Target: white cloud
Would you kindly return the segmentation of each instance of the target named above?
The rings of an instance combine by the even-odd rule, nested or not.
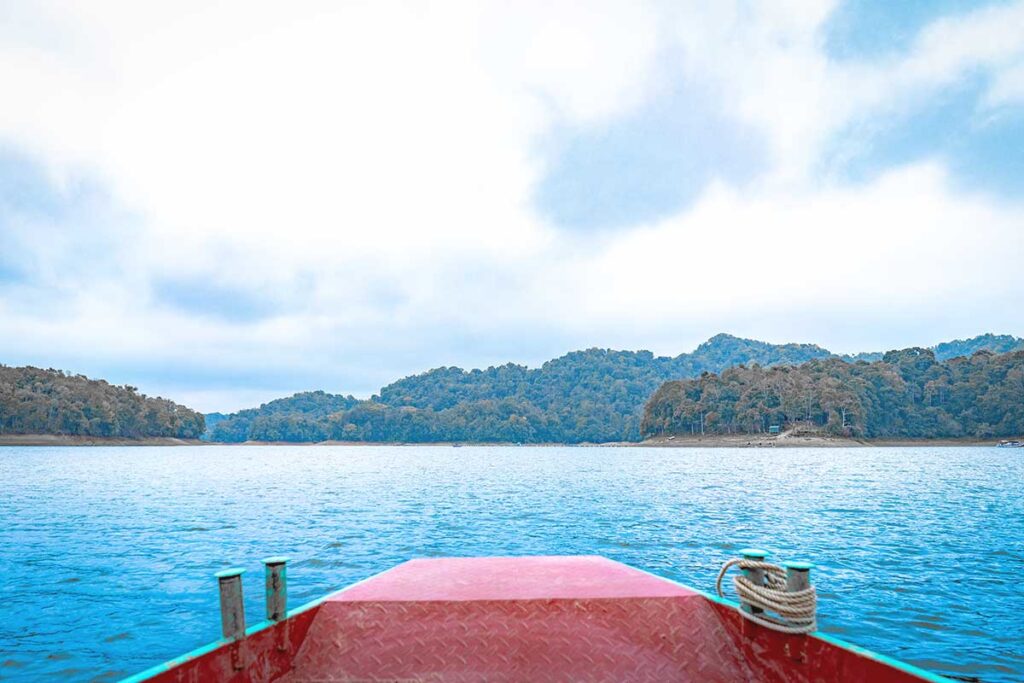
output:
[[[485,14],[482,42],[484,62],[504,84],[528,96],[537,96],[560,117],[575,123],[598,123],[639,105],[649,95],[661,43],[659,33],[659,14],[653,6],[642,3],[624,3],[611,1],[554,3],[533,0],[514,4],[494,3]]]
[[[144,390],[193,396],[203,409],[239,408],[258,391],[279,392],[290,373],[295,389],[321,387],[365,394],[398,375],[441,363],[536,362],[571,345],[614,344],[677,353],[721,328],[761,336],[821,330],[820,342],[845,343],[809,321],[821,310],[865,321],[880,307],[911,318],[939,300],[968,311],[973,297],[1018,297],[1019,273],[991,253],[1022,253],[1021,209],[955,193],[934,161],[898,170],[862,187],[833,186],[812,175],[824,144],[853,119],[896,106],[915,90],[943,87],[974,67],[992,70],[992,102],[1018,98],[1023,3],[975,12],[962,21],[936,23],[894,64],[834,64],[823,51],[820,29],[834,2],[783,3],[482,3],[314,2],[288,6],[257,3],[41,3],[19,6],[0,30],[0,140],[39,159],[58,190],[85,174],[106,185],[114,206],[105,224],[87,226],[100,237],[117,234],[104,259],[75,264],[75,247],[50,249],[53,226],[20,227],[16,248],[50,274],[0,302],[0,354],[33,360],[143,368],[154,363],[255,375],[245,389],[158,380]],[[537,216],[531,199],[545,169],[539,142],[552,124],[599,127],[655,99],[676,70],[717,97],[726,114],[761,130],[771,154],[769,171],[750,187],[712,186],[680,216],[614,233],[564,233]],[[276,303],[265,319],[232,320],[175,306],[161,298],[160,282],[194,282]],[[757,327],[766,308],[791,324],[788,333],[775,321]],[[42,288],[51,294],[50,307],[25,305]],[[84,230],[78,216],[69,216],[59,230]],[[979,319],[974,333],[1007,319]],[[14,231],[12,216],[0,216],[0,230]],[[259,380],[271,366],[276,379]]]
[[[917,81],[937,85],[947,83],[970,69],[980,67],[1004,68],[1024,56],[1024,3],[1017,3],[991,6],[960,17],[938,20],[924,29],[916,42],[912,53],[899,67],[898,80],[910,83]]]
[[[796,0],[784,3],[686,3],[672,7],[674,34],[684,53],[683,67],[690,78],[713,85],[732,114],[763,131],[770,145],[776,166],[769,182],[780,185],[808,183],[824,146],[851,122],[901,112],[907,107],[980,69],[994,79],[987,98],[994,103],[1012,100],[1019,91],[1019,70],[1024,58],[1024,2],[995,5],[950,18],[940,18],[924,28],[907,50],[880,61],[832,61],[823,47],[822,25],[838,3],[831,0]]]
[[[985,104],[989,107],[996,107],[1004,105],[1017,105],[1024,104],[1024,55],[1018,63],[998,73],[985,97]]]
[[[1024,253],[1024,236],[1020,212],[995,209],[981,198],[951,197],[942,169],[927,164],[898,170],[869,185],[856,188],[830,188],[802,193],[740,193],[729,187],[713,187],[692,210],[683,215],[618,238],[596,258],[587,258],[566,274],[568,281],[586,283],[590,294],[584,317],[606,316],[610,321],[625,315],[656,320],[666,315],[697,319],[725,309],[738,318],[768,309],[785,316],[824,306],[855,311],[879,305],[909,311],[956,298],[965,290],[998,297],[1013,294],[1022,281],[1012,259],[992,258],[998,253]]]

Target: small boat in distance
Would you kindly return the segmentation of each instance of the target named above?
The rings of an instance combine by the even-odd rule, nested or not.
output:
[[[1004,448],[1024,448],[1024,441],[1012,440],[1005,440],[998,443],[995,447]]]
[[[416,558],[297,609],[285,611],[285,558],[266,559],[267,621],[245,629],[240,570],[219,571],[224,639],[129,678],[127,682],[179,683],[193,681],[269,682],[328,681],[501,681],[505,682],[606,681],[692,681],[790,683],[873,681],[879,683],[950,682],[945,678],[874,653],[822,633],[782,633],[739,611],[735,603],[599,556]],[[796,571],[809,572],[808,563],[788,563]]]

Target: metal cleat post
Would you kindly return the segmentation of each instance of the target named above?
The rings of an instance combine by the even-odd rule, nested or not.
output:
[[[271,621],[279,621],[285,618],[287,614],[287,575],[286,568],[288,557],[276,556],[263,559],[262,561],[265,566],[265,580],[266,618]]]
[[[810,570],[814,567],[814,563],[798,561],[790,561],[782,563],[786,570],[786,592],[796,592],[810,588]]]
[[[751,548],[745,548],[739,551],[744,560],[763,562],[767,556],[767,552],[759,549]],[[756,585],[760,586],[765,584],[765,573],[763,569],[742,569],[744,576]],[[748,603],[741,601],[741,606],[743,610],[753,614],[763,613],[761,608],[753,606]]]
[[[245,570],[241,568],[232,568],[220,571],[215,574],[219,584],[220,606],[223,638],[230,640],[238,640],[245,636],[245,619],[241,577]]]

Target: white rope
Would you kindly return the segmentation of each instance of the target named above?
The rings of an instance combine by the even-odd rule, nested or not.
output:
[[[765,562],[737,558],[730,560],[724,564],[717,577],[716,590],[719,597],[723,597],[722,582],[725,575],[731,567],[738,565],[740,569],[759,569],[764,571],[765,583],[759,586],[742,574],[734,576],[733,583],[741,602],[764,611],[756,612],[739,609],[740,614],[746,619],[770,629],[785,633],[796,634],[810,633],[816,630],[816,593],[813,587],[791,592],[786,590],[786,571],[783,567]],[[778,616],[768,615],[769,610]]]

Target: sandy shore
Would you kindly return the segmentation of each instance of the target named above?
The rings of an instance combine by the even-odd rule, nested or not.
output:
[[[798,447],[820,448],[839,447],[845,448],[856,447],[898,447],[919,446],[938,447],[995,446],[999,440],[970,438],[964,439],[941,438],[937,439],[856,439],[823,435],[793,435],[784,434],[776,436],[758,435],[722,435],[659,437],[650,439],[634,445],[652,447],[702,448],[719,447],[782,447],[789,448]]]

